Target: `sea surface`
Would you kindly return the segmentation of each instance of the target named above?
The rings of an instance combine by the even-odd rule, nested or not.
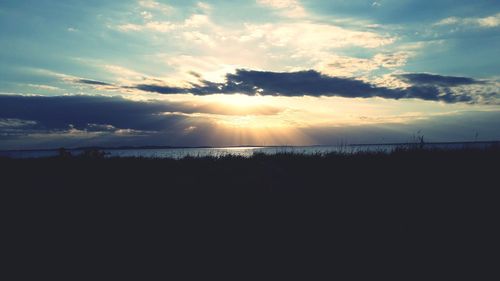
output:
[[[120,149],[111,148],[109,149],[99,149],[105,153],[105,157],[133,157],[156,158],[168,158],[179,159],[187,157],[218,157],[231,155],[235,156],[250,157],[256,153],[261,153],[270,155],[280,153],[290,153],[312,155],[316,154],[339,153],[350,154],[360,152],[377,152],[388,153],[399,147],[407,147],[410,145],[420,146],[417,144],[372,144],[368,145],[340,145],[318,146],[299,146],[247,147],[195,148],[142,148]],[[59,155],[58,149],[52,150],[22,150],[0,151],[0,156],[15,158],[30,158],[53,157]],[[423,148],[430,149],[436,148],[445,149],[478,148],[485,148],[494,144],[498,145],[500,142],[471,142],[467,143],[426,143]],[[74,156],[83,154],[85,149],[67,149]]]

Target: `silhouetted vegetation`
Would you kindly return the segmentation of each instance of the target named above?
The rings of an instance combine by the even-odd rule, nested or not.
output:
[[[232,256],[235,250],[247,256],[259,255],[259,261],[272,263],[277,257],[302,258],[335,252],[346,262],[362,257],[380,262],[391,256],[391,267],[405,268],[409,262],[442,263],[443,252],[450,256],[477,256],[477,250],[486,247],[495,238],[499,211],[498,168],[500,157],[500,146],[483,149],[440,150],[421,149],[417,147],[401,147],[390,154],[362,152],[351,154],[302,155],[283,153],[275,155],[257,154],[250,158],[231,156],[180,159],[104,158],[97,152],[89,153],[90,157],[62,157],[35,159],[0,159],[2,174],[2,190],[14,206],[8,214],[22,225],[22,235],[41,237],[46,240],[79,238],[83,244],[81,251],[99,251],[105,242],[119,250],[134,242],[154,249],[161,243],[170,243],[169,254],[174,248],[178,260],[186,259],[190,252],[210,261],[214,252]]]
[[[72,157],[72,156],[71,152],[66,149],[62,147],[58,149],[58,156],[61,158],[67,158]]]
[[[92,148],[94,149],[85,149],[80,157],[91,158],[97,159],[101,159],[105,157],[106,153],[103,151],[98,149]]]

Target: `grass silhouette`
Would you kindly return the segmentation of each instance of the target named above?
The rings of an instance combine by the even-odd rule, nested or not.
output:
[[[258,263],[271,264],[277,270],[278,263],[307,262],[358,265],[390,265],[390,269],[414,272],[411,266],[436,265],[442,267],[466,259],[476,259],[498,238],[497,223],[499,211],[498,168],[500,149],[499,145],[481,149],[464,147],[458,150],[421,149],[417,146],[402,147],[390,153],[378,152],[336,153],[309,155],[279,153],[275,155],[257,154],[249,158],[234,156],[212,157],[187,157],[181,160],[141,158],[107,158],[95,152],[79,157],[69,156],[34,159],[0,159],[3,197],[10,203],[3,206],[11,223],[4,223],[4,229],[14,230],[21,246],[28,248],[30,253],[42,253],[55,252],[63,255],[68,244],[80,256],[89,256],[106,264],[106,255],[101,255],[105,248],[114,253],[132,253],[139,257],[149,257],[158,249],[152,260],[158,262],[166,255],[173,257],[170,264],[223,263],[225,268]],[[225,256],[225,260],[218,260],[215,254]]]

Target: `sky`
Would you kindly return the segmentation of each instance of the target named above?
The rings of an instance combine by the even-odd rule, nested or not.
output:
[[[127,0],[113,1],[85,0],[0,0],[0,150],[92,146],[132,146],[155,145],[178,146],[295,145],[320,145],[412,142],[420,135],[429,142],[500,140],[500,0],[430,0],[237,0],[233,1]]]

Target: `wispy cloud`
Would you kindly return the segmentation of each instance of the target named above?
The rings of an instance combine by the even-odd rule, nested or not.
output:
[[[57,91],[61,90],[60,88],[53,86],[42,84],[28,84],[26,85],[32,88],[43,90],[53,91]]]
[[[343,76],[366,75],[375,70],[383,68],[388,69],[395,69],[404,66],[409,58],[413,55],[413,52],[407,51],[399,51],[392,53],[382,53],[376,54],[371,58],[361,58],[345,56],[333,55],[326,56],[321,61],[316,64],[314,68],[324,73],[334,76]]]
[[[380,33],[375,30],[367,29],[352,29],[325,22],[309,20],[304,18],[297,19],[293,21],[276,21],[264,23],[254,23],[248,22],[229,25],[223,25],[212,19],[212,15],[204,9],[191,14],[180,20],[168,20],[151,17],[146,18],[141,22],[122,22],[108,27],[131,35],[144,36],[144,31],[162,44],[163,40],[158,40],[164,36],[159,34],[168,33],[168,38],[175,39],[175,44],[185,50],[182,55],[176,55],[162,54],[169,57],[167,63],[172,65],[182,57],[192,57],[196,60],[209,60],[217,62],[212,72],[223,70],[227,71],[227,66],[233,66],[232,70],[243,67],[273,69],[282,68],[286,65],[288,69],[311,68],[323,61],[325,57],[335,55],[334,50],[349,47],[356,47],[370,49],[375,49],[393,44],[397,38],[386,33]],[[263,1],[262,5],[281,10],[291,7],[302,7],[298,1]],[[180,68],[190,68],[184,64],[181,64]]]
[[[159,11],[168,15],[169,14],[173,11],[173,7],[166,4],[157,2],[158,1],[150,0],[139,0],[138,3],[140,7],[145,8],[150,10]]]
[[[485,17],[469,17],[465,18],[455,17],[449,17],[441,20],[435,24],[436,26],[453,25],[462,25],[475,26],[485,28],[492,28],[500,26],[500,13],[491,16]]]
[[[257,0],[258,4],[269,7],[278,11],[282,15],[286,17],[293,18],[302,18],[308,15],[306,11],[299,1],[300,0]]]
[[[113,86],[112,84],[100,81],[87,79],[77,79],[73,82],[84,84],[94,85],[101,86]]]
[[[360,31],[352,30],[329,24],[308,22],[296,22],[294,23],[284,23],[253,25],[247,25],[245,32],[248,36],[242,37],[242,41],[252,41],[252,39],[260,39],[272,46],[276,46],[280,47],[289,46],[298,48],[302,51],[310,50],[314,51],[320,49],[324,50],[349,46],[354,46],[366,48],[374,48],[390,44],[394,42],[395,38],[369,31]]]

